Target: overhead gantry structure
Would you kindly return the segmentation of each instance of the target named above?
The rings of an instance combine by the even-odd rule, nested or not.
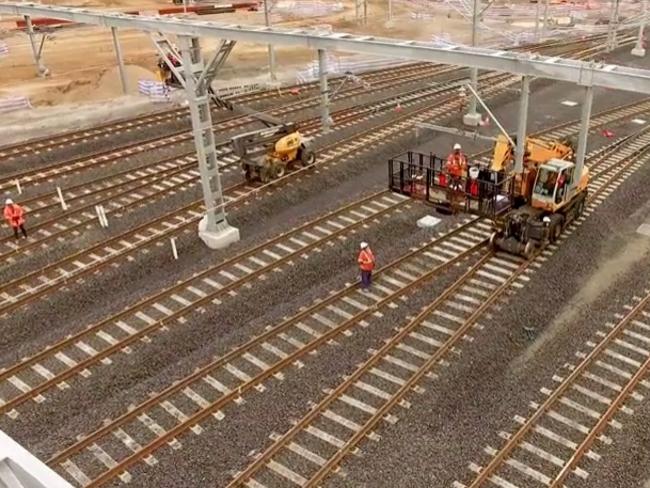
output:
[[[522,76],[521,105],[518,128],[517,157],[522,158],[526,131],[529,83],[532,78],[548,79],[576,84],[584,87],[581,128],[576,159],[578,175],[581,171],[584,160],[594,87],[650,94],[650,71],[616,65],[573,60],[528,53],[460,46],[439,47],[426,42],[300,29],[286,29],[264,26],[242,25],[185,18],[133,15],[79,8],[25,3],[0,3],[0,13],[24,17],[46,17],[116,29],[127,28],[153,33],[177,35],[183,60],[191,61],[191,72],[195,79],[186,85],[192,118],[197,155],[207,213],[201,224],[199,234],[207,245],[214,248],[222,247],[237,238],[238,234],[227,224],[213,140],[211,114],[207,108],[208,86],[214,73],[209,68],[204,68],[200,52],[199,37],[213,37],[228,41],[300,47],[318,50],[321,72],[321,101],[324,114],[328,101],[325,67],[325,54],[327,50],[350,52],[400,59],[405,59],[509,73]]]

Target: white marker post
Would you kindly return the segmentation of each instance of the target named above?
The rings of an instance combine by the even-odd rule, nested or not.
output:
[[[15,183],[17,190],[17,192],[18,194],[22,194],[22,190],[21,185],[19,179],[17,179],[16,178]]]
[[[178,260],[178,253],[176,243],[176,238],[174,237],[170,238],[170,239],[172,250],[173,255],[175,260]]]
[[[103,222],[103,226],[106,228],[108,228],[108,222],[104,208],[102,205],[99,205],[100,210]]]
[[[95,207],[99,222],[101,227],[104,228],[108,227],[108,223],[103,207],[100,205],[96,205]]]
[[[67,204],[66,204],[60,187],[57,187],[56,189],[61,206],[64,211],[68,210],[68,208]]]

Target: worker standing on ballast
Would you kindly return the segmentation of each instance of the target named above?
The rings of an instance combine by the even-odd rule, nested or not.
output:
[[[375,266],[375,257],[367,242],[360,242],[360,252],[358,258],[358,262],[361,272],[361,288],[364,290],[370,289],[372,277],[372,272]]]
[[[19,235],[18,230],[22,231],[23,236],[27,239],[27,233],[24,226],[25,220],[24,216],[25,212],[21,206],[13,202],[9,197],[5,202],[4,213],[5,220],[13,229],[15,238],[18,239]]]

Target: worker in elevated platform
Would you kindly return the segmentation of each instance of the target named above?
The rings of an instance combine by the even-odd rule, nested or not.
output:
[[[372,277],[372,272],[375,266],[375,257],[367,242],[360,242],[360,252],[358,258],[358,262],[361,273],[361,286],[362,290],[370,289]]]
[[[4,217],[7,222],[13,229],[15,238],[19,239],[19,229],[25,238],[27,238],[27,233],[24,225],[25,221],[24,217],[25,213],[23,209],[20,205],[14,203],[9,197],[5,202],[4,213]]]
[[[463,152],[460,144],[456,143],[453,147],[453,151],[448,156],[445,166],[445,170],[451,181],[450,188],[455,189],[462,189],[461,180],[466,174],[467,170],[467,158]]]

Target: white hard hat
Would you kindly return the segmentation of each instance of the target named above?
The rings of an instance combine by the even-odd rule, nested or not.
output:
[[[459,150],[461,149],[461,145],[459,143],[455,143],[453,147],[454,150]]]
[[[13,205],[14,202],[13,201],[11,198],[7,198],[5,202],[6,205]]]
[[[363,249],[367,248],[368,247],[368,243],[364,242],[361,242],[360,244],[360,248]]]

